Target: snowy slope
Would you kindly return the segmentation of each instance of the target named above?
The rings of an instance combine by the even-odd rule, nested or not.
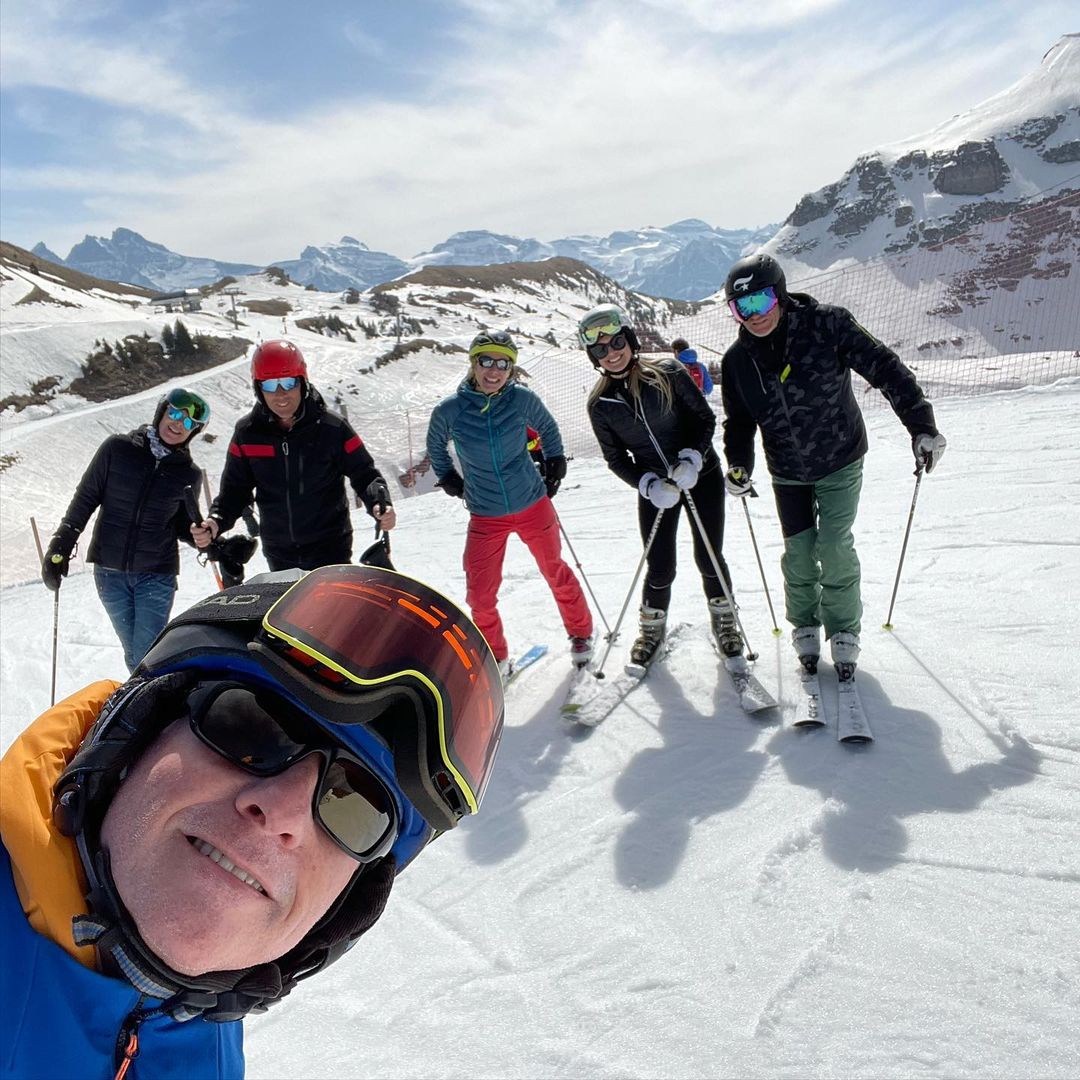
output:
[[[866,581],[862,687],[878,739],[868,750],[843,748],[826,732],[788,731],[795,679],[786,642],[774,641],[741,509],[730,506],[726,548],[762,678],[782,700],[780,714],[749,720],[717,673],[684,527],[671,618],[690,627],[670,661],[593,734],[566,733],[555,707],[569,674],[555,608],[521,545],[511,544],[501,605],[515,647],[546,641],[553,652],[508,693],[506,737],[482,814],[440,840],[400,879],[386,915],[351,955],[249,1026],[250,1077],[1071,1077],[1079,1075],[1080,769],[1074,627],[1080,596],[1076,506],[1080,504],[1080,379],[1047,387],[936,403],[950,451],[922,488],[891,635],[882,629],[912,489],[909,441],[887,409],[868,413],[871,444],[857,538]],[[609,622],[615,620],[639,553],[631,492],[592,458],[578,457],[555,502]],[[48,702],[51,605],[46,589],[35,583],[0,589],[0,706],[4,744]],[[436,493],[401,502],[393,547],[398,565],[461,598],[465,515],[460,503]],[[121,654],[84,571],[61,590],[60,694],[122,669]],[[751,508],[776,604],[780,538],[769,498]],[[191,603],[211,589],[211,577],[185,553],[179,603]],[[85,417],[50,420],[57,443],[81,448]],[[5,485],[0,493],[5,526],[23,510]],[[46,494],[55,501],[71,488],[66,474]]]

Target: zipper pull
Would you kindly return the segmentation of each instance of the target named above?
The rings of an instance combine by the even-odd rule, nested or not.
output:
[[[130,1033],[129,1039],[123,1053],[123,1058],[119,1068],[115,1075],[114,1080],[123,1080],[132,1062],[139,1052],[137,1031],[133,1029]]]
[[[283,439],[282,444],[282,450],[283,456],[288,457],[289,455],[289,445],[287,439]]]

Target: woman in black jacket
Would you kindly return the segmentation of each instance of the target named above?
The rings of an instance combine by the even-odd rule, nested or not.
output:
[[[606,304],[587,313],[579,323],[579,339],[601,376],[590,395],[586,409],[609,469],[639,492],[638,521],[643,543],[648,539],[659,511],[666,511],[649,550],[640,611],[640,635],[631,648],[632,663],[646,667],[652,660],[663,638],[676,568],[676,535],[684,493],[690,490],[708,540],[707,546],[697,526],[693,528],[694,556],[708,603],[714,636],[725,661],[739,666],[744,644],[709,551],[710,544],[731,593],[730,575],[722,553],[724,522],[724,483],[712,442],[716,422],[713,412],[685,368],[674,360],[655,362],[642,359],[636,333],[619,309]]]
[[[202,475],[191,459],[188,444],[209,420],[210,408],[200,396],[178,388],[159,401],[152,422],[124,435],[111,435],[102,443],[80,481],[69,506],[47,550],[42,567],[42,579],[52,591],[58,590],[69,569],[70,556],[92,513],[99,510],[86,560],[93,564],[96,589],[122,645],[127,669],[132,672],[170,617],[179,572],[178,539],[190,542],[190,520],[185,509],[185,487],[199,485]]]

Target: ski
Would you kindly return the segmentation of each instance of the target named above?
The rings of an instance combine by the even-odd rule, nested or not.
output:
[[[777,703],[775,699],[751,671],[748,667],[729,669],[725,663],[724,668],[728,673],[738,694],[741,707],[750,715],[767,709],[776,707]],[[746,664],[745,658],[740,658],[742,662]]]
[[[820,682],[817,672],[809,672],[800,665],[799,669],[800,683],[800,693],[793,722],[794,727],[820,727],[826,724],[826,715],[822,698]]]
[[[721,667],[726,671],[732,682],[739,697],[740,705],[746,713],[752,714],[777,706],[776,700],[751,671],[745,656],[725,657],[719,650],[714,638],[712,644],[720,659]]]
[[[560,712],[563,718],[575,725],[596,727],[610,715],[634,689],[641,685],[649,671],[669,654],[683,627],[674,628],[665,638],[647,667],[628,663],[624,671],[612,677],[598,680],[591,669],[586,667],[575,672]]]
[[[547,653],[549,647],[545,645],[534,645],[513,662],[510,674],[504,682],[504,688],[512,685],[521,673],[533,665]]]
[[[837,738],[840,742],[853,744],[870,743],[874,738],[853,677],[838,682],[838,711]]]

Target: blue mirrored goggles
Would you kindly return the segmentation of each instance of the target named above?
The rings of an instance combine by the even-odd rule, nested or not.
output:
[[[201,428],[204,424],[194,419],[187,411],[168,405],[166,411],[168,420],[181,423],[185,430],[192,431],[190,430]]]
[[[292,391],[299,383],[299,377],[291,376],[287,377],[264,379],[259,382],[260,389],[265,393],[274,393],[280,390],[286,392]]]
[[[733,298],[728,301],[728,305],[734,317],[740,321],[745,321],[753,317],[767,314],[775,308],[779,301],[774,286],[768,286],[762,289],[746,295]]]
[[[475,358],[478,366],[485,369],[489,369],[493,368],[500,371],[506,371],[514,366],[514,361],[504,356],[480,355]]]

